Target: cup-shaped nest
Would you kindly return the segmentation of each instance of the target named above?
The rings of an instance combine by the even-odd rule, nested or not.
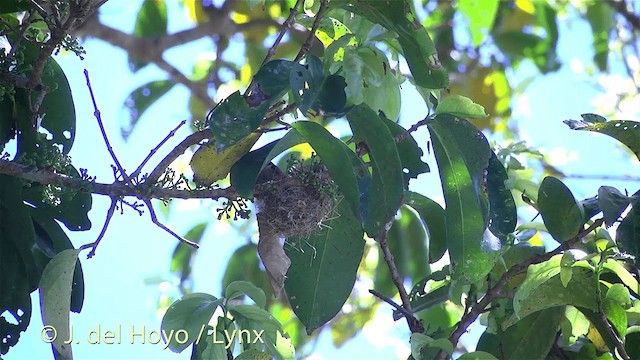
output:
[[[267,226],[274,232],[286,238],[291,237],[306,237],[318,230],[322,221],[328,218],[333,208],[333,200],[330,194],[322,192],[310,185],[306,185],[297,177],[286,175],[278,179],[270,181],[264,185],[260,192],[256,194],[256,204],[260,219],[260,226]]]

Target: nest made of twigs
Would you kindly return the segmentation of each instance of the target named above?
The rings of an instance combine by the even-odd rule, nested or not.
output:
[[[267,226],[272,231],[283,237],[307,237],[319,229],[321,223],[329,217],[333,208],[333,196],[329,193],[319,190],[310,184],[305,184],[297,174],[289,175],[282,174],[282,176],[266,183],[261,186],[261,190],[256,195],[256,206],[259,213],[261,226]],[[314,178],[322,181],[331,182],[330,177],[319,174],[314,174]]]

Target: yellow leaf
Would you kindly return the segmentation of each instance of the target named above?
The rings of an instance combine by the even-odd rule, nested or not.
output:
[[[236,144],[228,148],[221,153],[218,153],[213,145],[205,145],[200,147],[193,155],[190,165],[194,173],[194,181],[199,185],[208,186],[219,180],[224,179],[229,173],[231,168],[242,156],[246,154],[260,137],[260,133],[253,133],[248,136]]]
[[[204,9],[202,5],[202,1],[198,0],[186,0],[185,5],[188,10],[189,17],[198,24],[209,22],[210,18]]]
[[[589,329],[587,336],[587,337],[595,346],[598,351],[603,352],[607,352],[610,350],[609,349],[601,335],[598,331],[594,326],[590,324]]]

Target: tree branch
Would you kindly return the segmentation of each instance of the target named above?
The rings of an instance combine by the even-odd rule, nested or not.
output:
[[[640,31],[640,17],[632,12],[631,11],[626,1],[624,0],[606,0],[606,3],[614,10],[626,19],[627,21],[632,27],[634,31]]]
[[[412,310],[409,297],[404,286],[402,278],[394,261],[394,257],[390,250],[389,246],[387,242],[388,232],[394,222],[392,218],[386,225],[382,233],[374,238],[379,244],[383,252],[384,258],[390,272],[392,280],[398,290],[402,302],[403,314],[404,314],[410,330],[413,333],[424,333],[424,327],[421,321],[414,317]]]
[[[450,342],[455,346],[458,342],[461,336],[466,332],[468,327],[476,320],[495,299],[508,297],[509,292],[505,291],[505,287],[512,278],[522,272],[527,270],[529,266],[547,261],[554,256],[568,250],[576,243],[603,224],[604,219],[598,219],[592,223],[589,227],[563,243],[551,252],[530,257],[513,266],[506,272],[502,276],[495,285],[488,290],[484,297],[473,306],[469,312],[464,315],[449,338]],[[446,352],[440,351],[436,357],[439,360],[445,360],[447,356]]]

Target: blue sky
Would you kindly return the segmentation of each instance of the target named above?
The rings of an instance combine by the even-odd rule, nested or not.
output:
[[[163,344],[142,344],[139,336],[133,346],[129,340],[132,325],[139,332],[144,325],[146,332],[160,329],[160,318],[156,311],[158,300],[163,293],[159,286],[145,285],[145,279],[156,278],[172,279],[168,272],[171,253],[176,245],[176,240],[150,222],[146,213],[141,217],[129,209],[124,209],[124,215],[115,215],[94,259],[88,260],[81,256],[86,282],[86,294],[83,313],[71,315],[74,332],[81,342],[73,347],[76,358],[133,359],[188,359],[190,351],[177,355],[163,349]],[[99,135],[82,69],[88,69],[109,138],[125,169],[134,169],[153,147],[180,121],[187,118],[187,91],[179,85],[147,111],[127,143],[120,137],[120,124],[126,119],[127,111],[122,107],[127,96],[133,89],[151,80],[164,79],[165,75],[152,66],[133,75],[129,72],[125,53],[97,40],[89,40],[84,44],[87,54],[83,61],[72,55],[59,55],[57,59],[68,76],[75,100],[77,116],[77,136],[71,155],[75,166],[85,168],[101,182],[112,182],[111,160]],[[574,72],[570,65],[580,61],[588,64],[592,56],[590,31],[587,23],[574,17],[560,23],[559,57],[564,65],[559,71],[544,76],[537,74],[533,65],[524,64],[517,72],[510,75],[516,82],[535,76],[524,95],[514,99],[514,118],[529,145],[551,151],[561,147],[576,155],[561,168],[571,173],[630,174],[638,172],[638,163],[607,136],[570,131],[561,121],[568,118],[579,118],[580,113],[597,112],[591,101],[602,92],[584,82],[584,76]],[[231,252],[248,240],[238,236],[226,223],[216,222],[207,232],[194,265],[195,291],[221,295],[220,280]],[[361,335],[340,349],[333,349],[329,334],[324,332],[317,348],[318,358],[396,358],[395,342],[381,349]],[[40,340],[41,323],[37,294],[33,294],[34,314],[28,331],[22,334],[19,344],[10,351],[6,359],[51,359],[50,346]],[[173,216],[165,223],[178,233],[184,233],[197,222],[215,219],[215,207],[210,201],[174,201]],[[126,31],[133,30],[133,20],[141,1],[113,0],[101,10],[105,23]],[[100,230],[109,204],[108,199],[95,196],[90,217],[94,226],[88,232],[68,233],[76,246],[94,241]],[[195,55],[207,48],[207,42],[201,41],[171,50],[165,58],[189,74]],[[427,109],[417,106],[421,101],[406,82],[403,86],[403,102],[401,124],[408,126],[425,115]],[[116,345],[86,343],[86,334],[100,326],[102,331],[117,329],[121,325],[123,343]],[[422,176],[411,184],[414,190],[439,198],[438,175],[434,172]],[[566,181],[578,198],[594,195],[601,181],[570,180]],[[382,336],[395,338],[408,347],[408,332],[403,326]],[[182,18],[181,13],[171,13],[170,32],[189,26]],[[189,131],[185,126],[164,148],[165,152],[187,135]],[[608,181],[607,185],[636,190],[637,183]],[[421,145],[425,145],[428,136],[425,130],[420,130],[416,136]],[[170,2],[170,12],[179,11],[176,2]],[[433,157],[425,156],[432,169],[436,168]],[[389,308],[383,306],[381,316],[390,317]],[[615,70],[620,73],[619,62],[612,61]],[[156,161],[164,155],[162,151],[155,157]]]

